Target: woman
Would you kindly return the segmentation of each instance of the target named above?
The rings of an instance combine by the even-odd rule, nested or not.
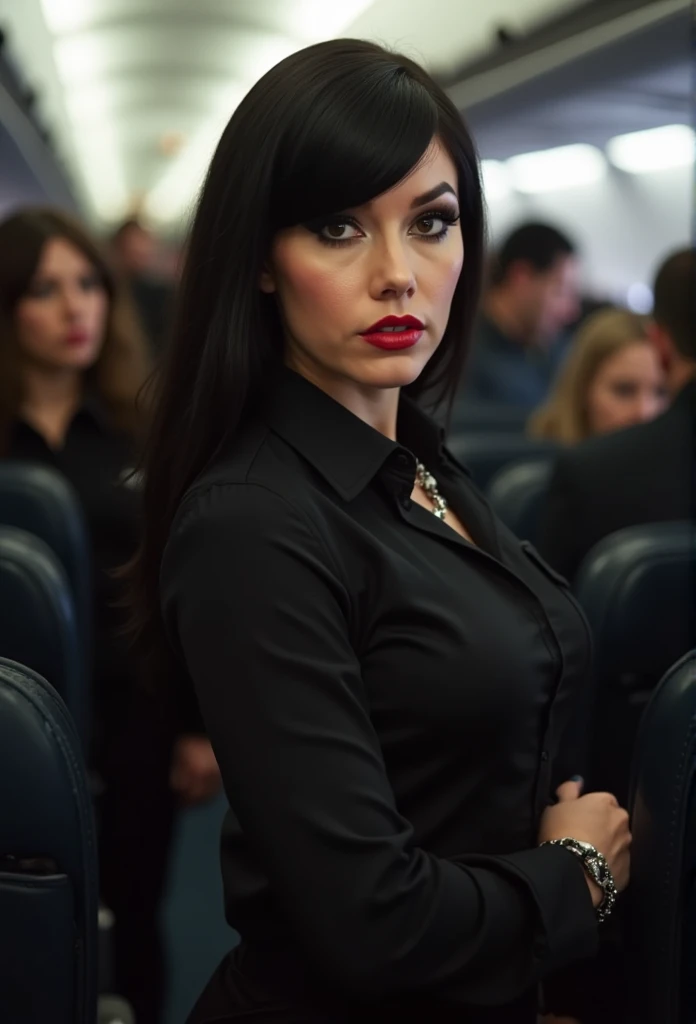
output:
[[[664,372],[657,353],[650,340],[646,318],[625,310],[607,308],[592,314],[578,332],[565,363],[548,400],[529,420],[530,436],[547,438],[573,444],[595,435],[615,430],[652,419],[665,409],[667,402]]]
[[[0,456],[44,463],[68,478],[82,504],[92,544],[94,569],[94,710],[92,763],[106,785],[99,805],[101,886],[104,900],[115,912],[114,948],[116,988],[131,1000],[143,1021],[158,1022],[162,998],[162,969],[156,921],[173,821],[174,801],[169,785],[173,732],[146,690],[134,687],[136,668],[118,631],[124,625],[114,606],[119,594],[112,572],[136,551],[138,540],[138,495],[130,475],[136,439],[142,430],[135,397],[148,369],[143,342],[130,308],[98,246],[79,224],[61,212],[45,209],[23,209],[0,224]],[[208,745],[198,737],[180,742],[173,768],[186,798],[195,798],[204,784],[200,771],[193,782],[187,775],[187,763]]]
[[[409,1021],[536,1022],[538,981],[567,962],[595,953],[600,892],[573,851],[548,840],[585,839],[604,854],[620,889],[628,879],[627,815],[608,794],[580,796],[577,780],[565,783],[558,804],[548,807],[553,780],[562,769],[563,734],[587,680],[589,654],[585,621],[561,580],[500,525],[413,399],[435,387],[447,399],[455,389],[480,286],[483,221],[475,149],[454,106],[414,62],[365,42],[341,40],[315,45],[288,58],[262,78],[236,110],[213,158],[193,227],[173,345],[164,363],[145,465],[145,540],[134,566],[135,627],[141,644],[161,651],[166,679],[193,680],[231,804],[221,838],[227,917],[243,942],[219,968],[188,1020],[194,1024],[252,1019],[267,1022]]]

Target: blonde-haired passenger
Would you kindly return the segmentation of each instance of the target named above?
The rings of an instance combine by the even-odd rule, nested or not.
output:
[[[652,419],[663,411],[667,403],[664,374],[657,353],[650,340],[648,318],[620,308],[605,308],[591,315],[579,330],[548,399],[531,417],[528,424],[528,433],[532,436],[573,444],[595,435],[609,432]]]

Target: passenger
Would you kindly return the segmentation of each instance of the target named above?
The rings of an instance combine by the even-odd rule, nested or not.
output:
[[[620,309],[605,309],[593,314],[580,329],[572,342],[570,351],[548,400],[530,419],[528,429],[529,436],[573,444],[591,437],[652,419],[665,409],[667,398],[664,371],[657,352],[650,339],[647,319],[634,313]]]
[[[445,1022],[532,1024],[538,1019],[537,983],[565,964],[595,955],[603,891],[583,868],[581,841],[601,850],[620,890],[628,883],[630,839],[626,814],[609,794],[580,795],[581,783],[567,780],[551,802],[552,778],[563,778],[565,741],[587,684],[589,647],[584,617],[551,571],[507,531],[442,444],[440,432],[413,400],[437,382],[444,400],[457,387],[482,269],[483,210],[474,145],[450,99],[416,63],[366,42],[339,40],[308,47],[283,61],[260,80],[233,114],[211,165],[193,228],[173,346],[164,365],[145,465],[145,541],[134,566],[134,628],[144,649],[161,651],[163,678],[194,683],[231,803],[221,839],[226,916],[243,941],[220,966],[188,1021]]]
[[[129,218],[120,225],[111,237],[111,250],[117,267],[126,280],[145,328],[152,351],[157,355],[162,352],[168,340],[171,329],[171,319],[174,296],[174,282],[157,271],[157,243],[151,232],[136,218]]]
[[[457,400],[464,402],[486,402],[533,409],[544,401],[567,350],[568,336],[563,330],[576,320],[580,312],[579,283],[579,264],[574,243],[563,233],[548,225],[529,223],[518,228],[505,240],[492,260],[489,283],[474,333],[471,357],[466,369],[462,396]]]
[[[692,518],[696,509],[696,257],[692,248],[671,255],[661,267],[655,280],[651,336],[661,362],[666,366],[667,388],[673,400],[671,406],[656,419],[606,436],[594,438],[560,455],[553,474],[540,525],[540,550],[560,573],[572,580],[585,556],[600,539],[626,526]]]
[[[173,770],[187,800],[203,797],[215,787],[214,759],[206,740],[181,740],[172,766],[173,727],[146,688],[137,685],[137,668],[121,635],[124,615],[113,606],[121,592],[111,573],[135,551],[139,537],[139,497],[131,475],[134,448],[142,426],[135,400],[149,367],[136,321],[103,254],[82,226],[59,211],[25,208],[0,224],[0,456],[46,464],[66,477],[82,503],[91,540],[94,569],[93,764],[106,788],[98,807],[102,899],[114,912],[115,989],[131,1001],[141,1021],[159,1022],[164,981],[157,921],[172,831],[175,801],[168,777]],[[208,750],[209,770],[195,769],[202,748]]]

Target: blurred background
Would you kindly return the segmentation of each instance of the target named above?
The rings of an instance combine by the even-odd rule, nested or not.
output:
[[[373,40],[400,49],[424,64],[447,89],[474,132],[482,160],[492,246],[522,221],[548,221],[574,240],[581,255],[581,290],[586,309],[609,302],[639,313],[651,312],[654,272],[663,257],[691,240],[694,173],[692,5],[686,0],[321,0],[105,0],[0,0],[0,219],[26,204],[49,204],[73,212],[110,245],[131,286],[153,349],[165,344],[168,301],[175,286],[187,225],[204,172],[225,123],[252,84],[283,57],[312,42],[344,35]],[[168,1024],[179,1023],[233,938],[223,921],[217,855],[222,799],[180,815],[164,913],[169,962]]]
[[[406,4],[396,0],[201,0],[195,5],[173,0],[0,0],[0,214],[25,201],[47,200],[74,207],[102,232],[109,232],[129,216],[137,216],[158,241],[134,258],[163,276],[173,273],[190,209],[215,143],[236,104],[256,79],[287,54],[311,42],[343,34],[372,39],[397,47],[422,61],[444,83],[472,126],[483,158],[492,239],[522,219],[549,219],[576,239],[583,253],[584,290],[645,312],[651,304],[648,289],[656,254],[684,243],[689,236],[693,170],[691,8],[689,0],[491,0],[483,5],[467,0],[431,0]]]

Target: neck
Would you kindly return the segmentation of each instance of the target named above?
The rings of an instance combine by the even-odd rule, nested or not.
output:
[[[335,400],[364,422],[391,440],[396,441],[397,422],[400,388],[380,388],[367,386],[361,387],[353,381],[339,376],[327,378],[305,365],[300,366],[298,362],[294,360],[287,363],[289,368],[300,374]]]
[[[523,346],[532,345],[534,340],[529,333],[521,326],[519,314],[510,295],[504,291],[497,289],[492,289],[485,297],[483,305],[485,314],[507,337]]]
[[[23,418],[42,433],[51,444],[60,443],[74,414],[80,403],[82,392],[82,381],[80,372],[69,370],[53,370],[35,367],[25,367],[22,377],[22,398],[20,406],[20,412]]]

